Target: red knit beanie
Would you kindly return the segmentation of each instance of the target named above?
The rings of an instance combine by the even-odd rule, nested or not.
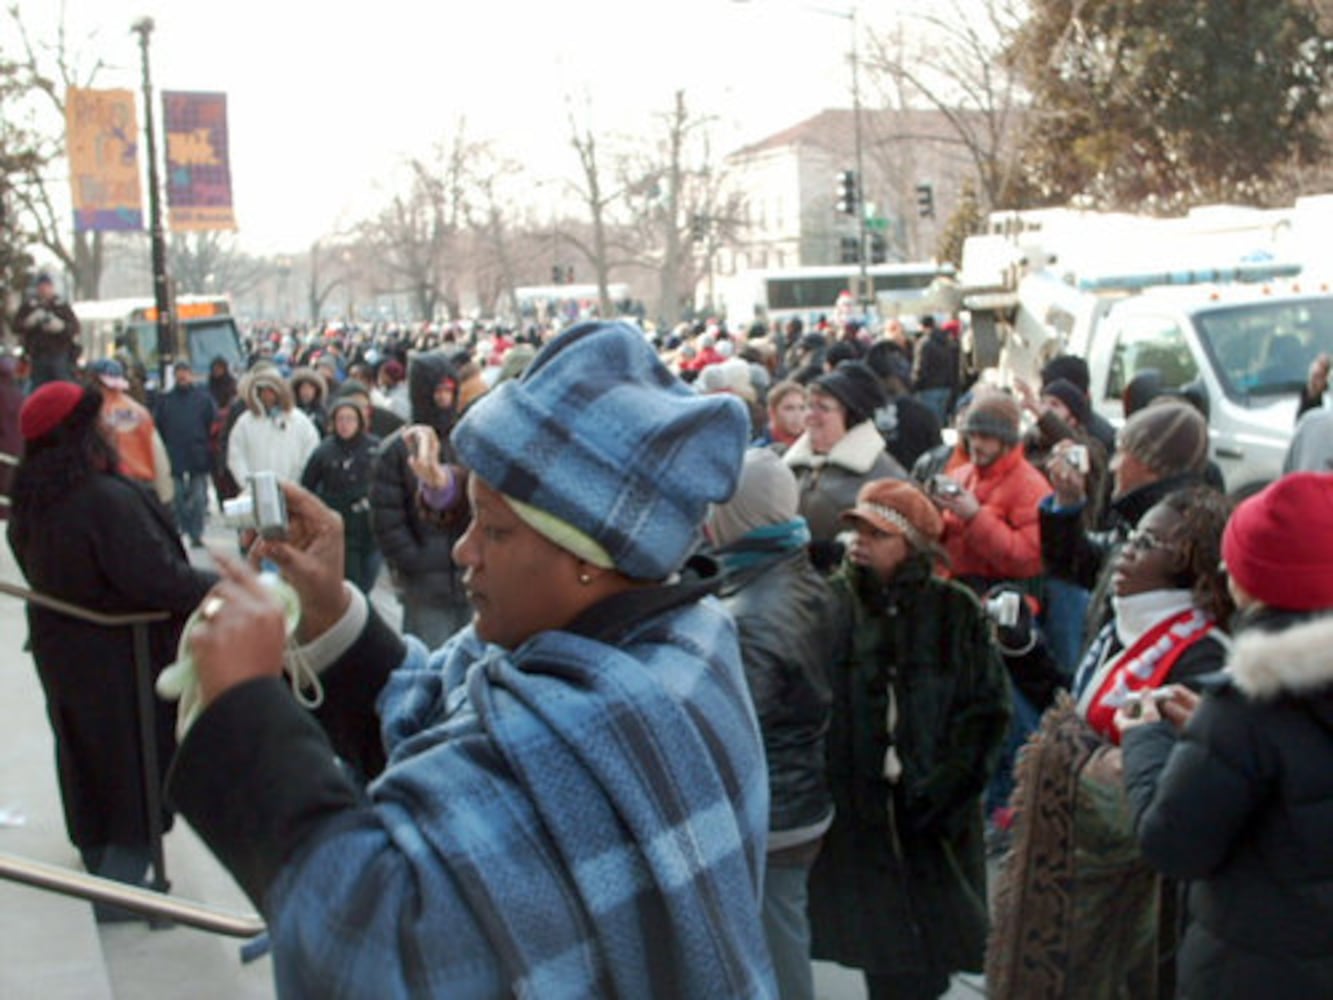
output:
[[[1222,551],[1228,573],[1250,594],[1267,606],[1294,611],[1333,609],[1333,473],[1294,472],[1283,477],[1238,506],[1229,519],[1224,533]]]
[[[21,436],[28,442],[47,435],[67,418],[84,396],[84,388],[76,383],[64,381],[52,381],[44,384],[29,395],[21,407],[19,418]]]

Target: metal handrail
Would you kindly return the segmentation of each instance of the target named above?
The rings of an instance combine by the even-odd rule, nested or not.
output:
[[[22,858],[0,852],[0,878],[93,901],[116,905],[152,918],[163,919],[225,935],[250,938],[265,931],[263,919],[253,914],[239,914],[168,896],[159,790],[157,786],[157,767],[152,681],[149,664],[147,625],[171,619],[170,612],[160,611],[108,615],[0,580],[0,592],[99,626],[132,628],[133,637],[146,810],[154,877],[151,890]]]
[[[170,612],[162,611],[131,613],[116,615],[108,615],[0,580],[0,592],[90,623],[106,627],[119,627],[146,624],[169,620],[171,616]]]
[[[181,899],[127,884],[0,852],[0,878],[91,901],[121,907],[144,915],[232,937],[252,938],[267,930],[263,919],[254,913],[234,913],[205,904]]]

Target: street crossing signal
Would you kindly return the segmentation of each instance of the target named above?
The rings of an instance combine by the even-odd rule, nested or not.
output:
[[[856,172],[849,170],[838,172],[836,186],[836,211],[841,214],[856,216],[859,199]]]
[[[933,185],[929,183],[918,183],[915,188],[918,213],[921,218],[933,219],[935,215],[933,193]]]

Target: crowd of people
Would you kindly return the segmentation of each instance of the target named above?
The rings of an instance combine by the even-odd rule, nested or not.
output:
[[[1118,432],[1094,413],[1081,358],[1051,358],[1037,386],[970,383],[961,361],[959,320],[926,316],[919,329],[687,326],[655,333],[619,321],[552,330],[254,330],[246,371],[215,360],[204,379],[183,359],[167,389],[136,403],[122,361],[54,367],[23,401],[10,541],[32,587],[100,610],[169,609],[151,654],[158,670],[172,660],[187,615],[197,680],[189,711],[161,713],[170,805],[188,818],[268,918],[280,991],[294,995],[813,996],[812,958],[861,969],[871,998],[935,998],[958,971],[985,973],[991,996],[1333,996],[1333,660],[1331,656],[1333,477],[1326,467],[1327,358],[1312,365],[1288,474],[1253,497],[1226,497],[1210,468],[1207,416],[1192,397],[1140,381]],[[135,775],[105,747],[133,739],[132,674],[105,669],[96,687],[78,679],[91,642],[52,611],[32,609],[33,652],[52,712],[69,833],[90,871],[139,882],[148,864]],[[290,532],[249,549],[280,569],[302,601],[296,636],[245,561],[217,551],[218,574],[192,568],[185,546],[201,544],[207,510],[240,494],[257,471],[283,480]],[[295,657],[318,673],[316,708],[298,702],[281,676]],[[365,599],[385,569],[404,613],[396,629]]]

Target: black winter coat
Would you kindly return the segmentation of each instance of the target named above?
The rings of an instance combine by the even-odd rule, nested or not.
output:
[[[1092,592],[1084,622],[1084,648],[1113,616],[1111,581],[1115,557],[1130,532],[1146,512],[1172,492],[1201,484],[1198,477],[1185,474],[1148,483],[1112,500],[1109,513],[1110,527],[1104,531],[1086,531],[1083,507],[1059,510],[1054,507],[1054,495],[1049,496],[1038,506],[1043,567],[1048,575],[1067,581]]]
[[[832,675],[834,709],[828,742],[829,776],[836,807],[835,819],[811,874],[809,908],[814,956],[880,974],[980,971],[988,928],[981,795],[999,757],[1010,714],[1010,692],[987,619],[974,595],[958,584],[931,576],[929,563],[919,557],[901,567],[890,585],[877,584],[868,572],[850,565],[832,581],[839,603],[839,635],[850,648],[834,652]],[[886,754],[892,744],[903,768],[894,785],[885,780]],[[886,726],[892,689],[898,722],[893,744]]]
[[[828,818],[833,808],[825,768],[825,742],[832,699],[827,674],[828,654],[834,643],[833,596],[826,582],[810,563],[804,547],[730,575],[719,596],[738,626],[742,662],[759,720],[769,772],[770,800],[770,851],[796,845],[775,834],[811,827]],[[744,545],[744,540],[718,553],[722,557]]]
[[[372,470],[380,442],[375,436],[360,433],[347,441],[335,434],[330,434],[318,445],[308,461],[302,475],[301,484],[343,517],[346,551],[345,575],[351,580],[364,581],[368,561],[375,550],[375,540],[371,529],[369,496]]]
[[[959,349],[947,332],[937,328],[917,345],[916,356],[917,365],[912,384],[913,391],[944,388],[953,391],[957,389],[959,380]]]
[[[154,406],[154,421],[168,453],[173,473],[206,473],[212,470],[211,436],[216,409],[208,392],[201,387],[193,385],[187,387],[177,384],[172,390],[157,397]]]
[[[149,625],[150,662],[154,676],[174,658],[183,621],[202,599],[217,577],[190,565],[168,514],[148,489],[118,475],[100,474],[84,481],[34,518],[16,514],[9,527],[10,544],[31,589],[108,615],[163,610],[173,613],[169,621]],[[52,610],[29,605],[28,618],[33,655],[46,697],[48,714],[55,735],[58,775],[70,841],[80,848],[109,844],[146,845],[148,837],[141,772],[132,629],[89,624]],[[175,710],[172,704],[155,699],[159,766],[164,777],[174,749]]]
[[[1178,742],[1166,722],[1129,730],[1123,740],[1126,784],[1144,857],[1164,874],[1191,881],[1188,900],[1189,920],[1178,962],[1179,995],[1185,998],[1291,1000],[1333,996],[1333,652],[1333,616],[1310,619],[1269,611],[1253,618],[1237,637],[1222,686],[1204,697]]]
[[[418,481],[408,464],[407,448],[399,432],[385,439],[373,467],[370,497],[372,530],[398,587],[425,597],[436,596],[455,603],[466,601],[459,570],[453,565],[452,547],[466,529],[468,517],[465,503],[442,520],[423,518],[417,501]],[[448,439],[455,413],[435,407],[432,396],[434,388],[445,377],[457,378],[457,372],[442,354],[434,353],[414,357],[409,372],[409,385],[413,408],[413,422],[433,426],[441,440],[441,461],[457,465],[457,457]]]

